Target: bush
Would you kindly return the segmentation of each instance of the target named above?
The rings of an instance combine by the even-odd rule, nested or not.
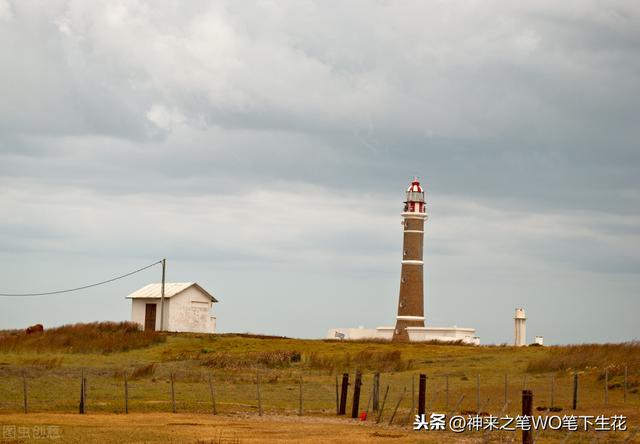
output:
[[[93,323],[66,325],[50,329],[45,329],[43,333],[28,335],[23,332],[12,332],[12,334],[0,337],[0,352],[13,352],[34,351],[39,352],[52,350],[73,353],[111,353],[146,347],[165,341],[165,336],[157,332],[144,331],[140,330],[139,325],[132,322],[97,322]]]

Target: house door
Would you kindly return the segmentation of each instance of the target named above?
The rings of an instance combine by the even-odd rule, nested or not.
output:
[[[156,319],[156,304],[146,304],[145,315],[145,324],[144,331],[155,331]]]

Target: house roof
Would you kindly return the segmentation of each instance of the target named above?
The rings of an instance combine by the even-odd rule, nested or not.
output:
[[[165,283],[165,298],[170,298],[184,291],[193,286],[195,286],[201,293],[210,298],[212,302],[218,302],[216,298],[195,282],[187,282],[185,283]],[[162,283],[151,283],[125,297],[128,298],[161,298],[161,291]]]

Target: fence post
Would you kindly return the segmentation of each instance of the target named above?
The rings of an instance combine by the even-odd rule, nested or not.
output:
[[[480,395],[480,376],[481,375],[477,374],[476,381],[476,391],[477,403],[477,407],[476,411],[479,415],[480,413],[480,408],[481,404]]]
[[[504,379],[504,403],[506,404],[508,401],[508,376],[505,372]]]
[[[448,410],[449,406],[449,375],[446,375],[445,378],[445,411]]]
[[[87,395],[88,389],[87,380],[86,376],[83,376],[83,396],[84,406],[84,410],[86,413],[88,406],[87,399]]]
[[[23,389],[23,395],[24,413],[27,414],[28,412],[28,390],[26,378],[26,373],[23,369],[22,375]]]
[[[258,409],[258,413],[261,417],[263,413],[262,408],[261,394],[260,379],[260,373],[258,369],[257,371],[256,380],[257,393]]]
[[[176,403],[175,398],[174,375],[173,371],[171,371],[170,376],[171,389],[172,407],[172,412],[176,414]]]
[[[522,416],[532,418],[533,395],[531,390],[522,390]],[[533,433],[532,429],[525,430],[523,427],[522,436],[522,444],[533,444]]]
[[[346,409],[347,397],[349,374],[347,373],[343,373],[342,382],[340,401],[339,410],[338,414],[341,415],[345,415],[346,413]]]
[[[336,407],[336,415],[339,415],[339,397],[338,380],[338,376],[336,373],[335,378],[335,389]]]
[[[552,408],[554,407],[555,387],[555,374],[552,374],[551,377],[551,384],[550,403],[550,407]]]
[[[573,391],[573,401],[572,406],[573,410],[576,410],[577,406],[578,390],[578,376],[577,371],[575,374],[574,372]]]
[[[392,415],[389,421],[388,425],[391,425],[395,417],[397,411],[403,399],[404,395],[406,391],[406,387],[404,387],[400,397],[395,407]]]
[[[81,372],[81,383],[79,411],[79,414],[84,414],[85,412],[85,394],[84,396],[85,386],[84,369],[82,369]]]
[[[302,375],[300,375],[299,382],[299,413],[298,411],[299,416],[303,416],[303,379]]]
[[[412,374],[411,387],[411,393],[412,397],[411,398],[411,410],[412,412],[415,408],[415,375]]]
[[[628,374],[627,365],[625,365],[624,370],[624,383],[623,398],[623,402],[626,403],[627,399],[627,382]]]
[[[212,414],[215,415],[217,414],[216,403],[214,388],[211,374],[210,372],[208,376],[208,380],[210,391],[210,393],[212,405]]]
[[[381,373],[378,372],[374,373],[373,381],[373,385],[372,402],[373,403],[372,410],[376,412],[379,410],[379,392],[380,374]]]
[[[389,390],[389,385],[387,385],[383,399],[383,401],[377,418],[376,423],[380,423],[383,413],[384,408]]]
[[[608,369],[609,368],[605,369],[605,373],[604,390],[604,405],[607,406],[608,404]]]
[[[422,415],[425,414],[426,394],[426,374],[420,374],[419,377],[418,403],[418,415]]]
[[[358,418],[359,408],[359,404],[361,388],[361,381],[362,375],[360,370],[356,370],[356,373],[354,387],[354,392],[353,396],[352,409],[351,418]]]
[[[128,414],[128,386],[127,373],[125,369],[124,374],[124,406],[125,414]]]
[[[529,375],[525,374],[523,378],[523,390],[526,390],[527,388],[527,376]]]

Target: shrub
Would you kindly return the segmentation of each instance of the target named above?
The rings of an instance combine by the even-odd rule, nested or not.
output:
[[[74,353],[109,353],[141,348],[165,341],[165,336],[157,332],[141,331],[138,324],[131,322],[95,322],[97,323],[76,324],[47,329],[42,333],[34,335],[27,335],[23,332],[16,332],[9,335],[0,336],[0,352],[11,352],[34,351],[39,352],[53,350]]]

